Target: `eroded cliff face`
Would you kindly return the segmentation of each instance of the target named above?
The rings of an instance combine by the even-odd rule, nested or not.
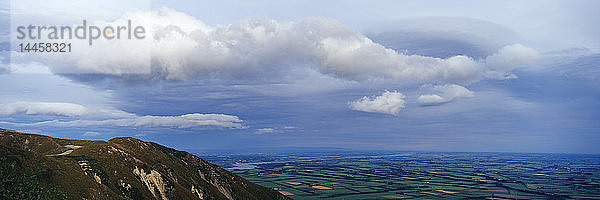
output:
[[[0,191],[0,199],[56,199],[215,199],[289,199],[277,191],[252,183],[230,172],[186,152],[174,150],[157,144],[132,138],[116,138],[106,141],[75,140],[22,133],[0,129],[0,175],[5,175],[4,181],[9,180],[15,187],[10,187]],[[20,183],[29,187],[17,187]]]
[[[140,169],[136,166],[133,172],[136,176],[137,175],[147,188],[153,195],[155,198],[160,199],[168,200],[166,190],[167,186],[165,182],[164,182],[160,173],[154,170],[151,170],[150,173],[146,173],[145,174],[144,169]],[[158,195],[157,193],[158,190]]]

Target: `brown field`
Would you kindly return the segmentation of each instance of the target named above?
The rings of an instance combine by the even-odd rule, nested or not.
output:
[[[295,195],[293,193],[285,191],[279,191],[280,193],[287,196],[290,196]]]
[[[297,182],[286,182],[287,184],[296,185],[294,186],[300,185],[303,183]]]
[[[529,184],[525,185],[527,186],[527,188],[531,189],[535,189],[539,188],[535,185]]]
[[[329,190],[333,189],[333,188],[322,186],[313,186],[311,187],[316,189],[323,190]]]
[[[419,193],[425,194],[436,195],[437,196],[438,195],[442,195],[438,193],[429,192],[423,191]]]
[[[289,175],[281,174],[269,174],[267,175],[276,176],[287,176]]]
[[[457,192],[442,190],[437,190],[435,191],[440,192],[448,194],[455,194],[459,192]]]

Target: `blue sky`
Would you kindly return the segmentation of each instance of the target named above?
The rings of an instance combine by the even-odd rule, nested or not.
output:
[[[359,150],[482,151],[600,153],[600,111],[600,37],[598,3],[594,1],[513,1],[491,2],[469,1],[379,1],[375,3],[363,1],[258,1],[248,2],[226,1],[140,1],[124,3],[117,1],[88,2],[71,8],[69,1],[30,4],[25,1],[2,1],[0,86],[0,127],[69,138],[108,139],[118,136],[130,136],[153,141],[175,148],[199,151],[256,151],[281,148],[339,148]],[[96,25],[118,24],[129,18],[147,28],[152,36],[142,41],[99,41],[91,47],[76,46],[83,41],[72,41],[77,51],[61,54],[16,52],[20,41],[14,38],[15,26],[31,24],[53,25],[80,24],[83,18]]]

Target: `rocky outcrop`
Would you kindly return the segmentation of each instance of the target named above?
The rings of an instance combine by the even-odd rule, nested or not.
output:
[[[192,184],[191,191],[192,193],[197,195],[199,199],[204,199],[203,196],[202,190],[195,188],[194,184],[193,186]]]
[[[166,188],[167,186],[163,180],[161,176],[161,174],[154,170],[151,170],[148,174],[144,172],[144,169],[140,169],[136,166],[133,172],[136,176],[137,175],[147,188],[153,195],[155,198],[159,199],[168,200],[166,193]],[[157,190],[158,192],[160,194],[157,194]]]

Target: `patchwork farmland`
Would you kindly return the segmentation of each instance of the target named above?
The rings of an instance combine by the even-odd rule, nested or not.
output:
[[[512,199],[541,199],[600,198],[600,155],[552,154],[486,153],[431,153],[409,152],[382,152],[380,153],[306,153],[284,154],[237,154],[215,156],[203,155],[208,161],[217,163],[254,182],[277,190],[295,199],[316,199],[320,198],[339,199],[459,199],[465,198]]]

